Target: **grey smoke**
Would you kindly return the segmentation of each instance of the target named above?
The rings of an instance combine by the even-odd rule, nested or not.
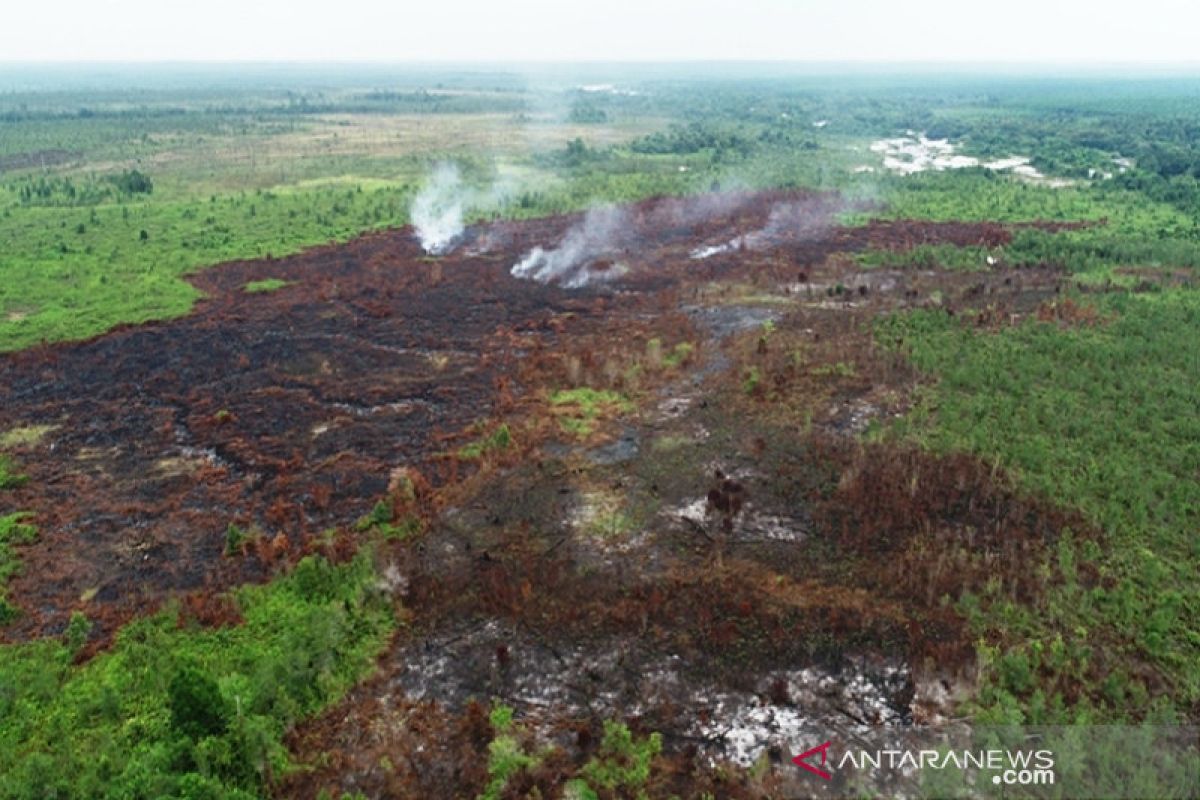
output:
[[[604,274],[611,275],[612,269],[602,273],[589,269],[589,265],[597,259],[618,254],[626,241],[630,228],[627,210],[611,206],[603,206],[589,210],[581,221],[569,229],[558,246],[549,250],[535,246],[522,260],[512,267],[511,272],[516,277],[530,279],[545,283],[555,282],[566,288],[580,288]]]
[[[752,192],[725,192],[660,201],[646,212],[637,213],[629,208],[606,206],[594,208],[567,231],[558,245],[550,249],[535,247],[510,269],[512,275],[545,283],[555,283],[565,288],[578,288],[597,281],[614,279],[625,273],[625,267],[610,262],[635,248],[642,236],[660,236],[667,231],[686,232],[715,219],[725,218],[725,235],[714,244],[698,247],[689,254],[694,260],[732,251],[759,251],[783,244],[817,239],[835,224],[836,213],[845,208],[843,201],[817,197],[775,204],[762,227],[743,233],[738,231],[735,214],[757,198]],[[604,269],[594,268],[602,259],[611,263]]]
[[[690,229],[715,217],[729,215],[748,203],[754,196],[743,192],[723,192],[661,201],[643,218],[635,220],[629,210],[612,206],[601,206],[589,210],[581,221],[569,229],[558,246],[548,250],[537,246],[510,270],[514,276],[546,283],[556,283],[566,288],[579,288],[595,281],[614,279],[625,273],[620,265],[601,270],[592,269],[591,265],[599,259],[612,259],[636,244],[639,236],[638,227],[652,231],[667,229]]]
[[[780,203],[773,207],[764,225],[759,229],[735,236],[721,244],[698,247],[689,254],[693,260],[702,260],[718,254],[739,250],[758,251],[782,244],[809,241],[819,238],[834,225],[836,213],[845,207],[840,203],[830,204],[817,200]]]
[[[427,253],[439,255],[449,252],[457,242],[464,230],[464,214],[465,196],[458,167],[451,163],[440,163],[435,169],[412,203],[410,215],[422,247]]]

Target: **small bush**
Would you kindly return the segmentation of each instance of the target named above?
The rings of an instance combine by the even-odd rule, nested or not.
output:
[[[150,177],[134,169],[124,171],[119,175],[112,177],[111,180],[118,190],[127,195],[140,194],[151,194],[153,190],[153,183]]]
[[[18,488],[26,484],[29,481],[28,476],[16,473],[16,467],[10,459],[4,456],[0,455],[0,490],[13,489]]]
[[[507,451],[512,445],[512,437],[511,432],[507,424],[501,424],[489,435],[460,448],[457,455],[462,460],[477,460],[490,453]]]
[[[172,728],[190,738],[195,739],[223,734],[228,727],[228,713],[218,685],[212,677],[194,667],[189,666],[178,669],[168,685],[168,707],[170,711]]]

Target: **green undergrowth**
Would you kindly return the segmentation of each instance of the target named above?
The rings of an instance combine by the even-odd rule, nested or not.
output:
[[[954,170],[888,178],[880,189],[885,211],[860,213],[857,219],[873,216],[950,221],[1021,223],[1036,220],[1064,222],[1089,221],[1115,232],[1125,234],[1156,231],[1163,237],[1195,235],[1197,224],[1192,217],[1167,203],[1156,201],[1142,193],[1113,187],[1080,185],[1075,187],[1053,188],[982,170]]]
[[[597,422],[601,419],[632,412],[635,406],[626,396],[611,390],[598,390],[585,387],[578,388],[556,391],[550,395],[549,402],[558,413],[559,423],[563,431],[582,438],[590,435],[594,430]]]
[[[14,549],[15,545],[28,544],[37,538],[37,529],[27,521],[33,516],[26,512],[15,512],[0,516],[0,627],[10,622],[19,614],[18,608],[9,600],[7,589],[8,580],[22,569],[18,555]]]
[[[319,557],[306,557],[287,575],[267,585],[243,587],[234,594],[245,623],[212,629],[197,627],[172,608],[123,627],[111,649],[79,665],[73,661],[79,635],[0,647],[0,798],[128,797],[247,798],[262,796],[266,786],[290,767],[282,736],[298,721],[330,705],[372,670],[395,625],[389,600],[378,591],[376,574],[369,556],[361,553],[354,561],[335,567]]]
[[[21,474],[13,461],[8,457],[0,454],[0,490],[14,489],[24,485],[28,482],[28,476]]]
[[[424,529],[424,524],[420,518],[413,514],[405,514],[396,519],[392,504],[387,500],[381,500],[374,505],[371,511],[357,521],[355,528],[359,533],[372,532],[377,533],[387,540],[403,540],[420,534]]]
[[[1087,300],[1099,304],[1103,323],[1076,327],[1033,321],[992,333],[935,310],[892,317],[881,324],[884,341],[900,341],[915,365],[936,380],[890,434],[918,440],[935,451],[966,450],[1006,468],[1027,491],[1081,512],[1104,533],[1100,542],[1077,542],[1069,534],[1056,544],[1052,564],[1030,564],[1028,569],[1045,571],[1051,587],[1037,605],[1017,605],[995,584],[959,601],[981,636],[999,645],[982,647],[985,680],[979,698],[985,717],[1039,721],[1136,718],[1145,714],[1183,712],[1200,700],[1200,597],[1194,584],[1200,561],[1200,363],[1200,292],[1165,291],[1140,294],[1118,293]],[[1077,578],[1084,563],[1096,566],[1101,580],[1085,584]],[[1082,699],[1062,694],[1063,687],[1083,683]]]
[[[331,240],[345,241],[363,231],[402,224],[407,218],[408,193],[390,188],[362,191],[351,188],[340,190],[302,190],[231,195],[186,201],[148,200],[74,208],[23,208],[0,216],[0,239],[7,244],[0,268],[0,352],[23,348],[44,341],[87,338],[119,324],[171,318],[187,313],[201,294],[183,276],[197,269],[225,261],[285,255]]]
[[[500,800],[510,780],[521,772],[535,767],[541,760],[539,755],[526,752],[515,734],[512,708],[498,703],[489,714],[489,720],[495,736],[488,745],[488,761],[487,766],[488,782],[477,800]]]
[[[984,247],[960,247],[953,245],[921,245],[908,250],[866,250],[855,255],[855,261],[863,267],[893,269],[898,268],[931,269],[937,268],[949,270],[974,271],[987,270],[989,266],[988,257],[995,258],[996,250]]]
[[[646,343],[646,363],[653,368],[660,368],[675,369],[689,362],[692,358],[696,348],[693,343],[685,341],[677,343],[669,349],[665,349],[660,338],[652,338]]]
[[[509,450],[513,443],[511,431],[507,424],[502,423],[491,432],[460,448],[457,453],[458,458],[465,460],[478,460],[491,453],[503,452]]]
[[[564,797],[573,800],[597,800],[601,797],[620,797],[640,800],[647,798],[653,760],[662,752],[662,735],[656,732],[644,737],[635,736],[624,723],[606,719],[603,723],[603,736],[597,750],[564,785]],[[475,800],[500,800],[511,783],[523,773],[533,770],[546,759],[552,750],[537,751],[532,748],[526,731],[514,719],[514,709],[502,704],[495,704],[489,716],[494,738],[488,745],[487,784]]]
[[[1115,267],[1134,266],[1200,267],[1200,219],[1167,202],[1155,200],[1145,194],[1103,184],[1053,188],[976,170],[958,170],[889,178],[881,189],[882,211],[853,214],[847,221],[859,223],[874,216],[950,221],[996,222],[1016,225],[1010,244],[991,249],[929,244],[904,252],[867,251],[856,258],[864,266],[938,266],[949,269],[985,269],[988,254],[1010,266],[1055,265],[1077,274],[1102,273],[1108,276]],[[1019,225],[1036,220],[1067,223],[1087,222],[1088,228],[1052,232]]]
[[[624,797],[642,798],[647,797],[645,789],[651,773],[651,761],[662,752],[662,736],[658,733],[652,733],[643,738],[635,737],[626,725],[606,719],[603,726],[604,733],[599,750],[580,770],[580,777],[569,782],[567,790],[582,800],[599,800],[598,790]]]
[[[275,278],[269,278],[261,280],[253,281],[244,284],[243,291],[247,293],[270,293],[290,285],[291,281]]]

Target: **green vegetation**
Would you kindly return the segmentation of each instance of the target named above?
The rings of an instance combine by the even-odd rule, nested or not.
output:
[[[623,537],[636,528],[639,519],[643,517],[642,509],[634,508],[623,493],[606,489],[593,489],[581,492],[580,503],[577,519],[586,534],[607,540]]]
[[[28,476],[19,473],[15,464],[6,456],[0,454],[0,490],[10,489],[14,489],[24,485],[28,482]]]
[[[22,568],[14,548],[15,545],[30,543],[37,538],[37,529],[25,521],[32,516],[22,511],[0,516],[0,626],[6,625],[18,615],[19,611],[10,601],[7,594],[7,581]]]
[[[538,762],[538,758],[525,752],[513,731],[513,708],[497,703],[488,716],[495,735],[488,747],[488,761],[487,770],[489,779],[483,793],[479,795],[478,800],[500,800],[509,781],[520,772],[534,767]]]
[[[216,629],[198,628],[170,609],[123,628],[113,648],[78,666],[72,663],[73,650],[79,643],[78,631],[59,641],[48,639],[0,648],[0,798],[84,797],[178,797],[253,798],[290,766],[281,738],[295,722],[328,706],[371,670],[394,625],[389,600],[380,595],[369,554],[339,567],[313,556],[302,560],[290,574],[269,585],[244,587],[235,595],[245,623]]]
[[[1076,328],[1036,322],[985,334],[940,312],[920,312],[888,321],[884,341],[901,339],[915,364],[939,379],[895,432],[917,438],[935,450],[965,449],[1009,468],[1028,491],[1081,510],[1105,533],[1101,544],[1077,546],[1068,536],[1059,544],[1058,563],[1046,566],[1064,579],[1037,607],[1017,605],[991,586],[984,596],[962,599],[980,634],[1003,645],[983,652],[989,681],[979,699],[990,715],[1042,720],[1134,717],[1150,708],[1184,709],[1200,699],[1200,599],[1194,579],[1200,566],[1200,447],[1200,369],[1200,296],[1191,291],[1107,295],[1097,301],[1109,322]],[[1060,676],[1087,680],[1094,694],[1072,710],[1054,690]],[[1151,704],[1143,663],[1153,664],[1167,679],[1173,701],[1162,695]],[[1085,588],[1076,577],[1083,562],[1095,564],[1103,580]]]
[[[633,403],[619,393],[609,390],[598,390],[584,387],[575,389],[555,391],[549,398],[551,406],[557,413],[561,429],[577,437],[587,437],[592,433],[598,419],[631,412],[634,408]]]
[[[853,363],[841,362],[836,362],[832,364],[814,366],[811,370],[811,374],[817,376],[848,377],[853,377],[856,373],[855,365]]]
[[[921,245],[908,250],[867,250],[856,254],[856,261],[864,267],[892,269],[900,268],[921,269],[939,269],[973,271],[987,270],[992,265],[988,258],[996,260],[1002,252],[1001,248],[992,249],[981,247],[958,247],[950,245]]]
[[[268,293],[276,291],[292,283],[283,279],[273,278],[253,281],[249,282],[243,287],[243,291],[247,293]]]
[[[646,360],[650,366],[656,368],[660,366],[669,369],[675,369],[690,361],[695,350],[695,345],[686,341],[677,343],[668,351],[664,352],[661,339],[654,338],[647,341],[646,352]]]
[[[255,527],[244,529],[233,523],[226,528],[224,553],[227,557],[244,553],[249,545],[261,539],[263,535],[262,531]]]
[[[512,437],[508,424],[501,423],[492,432],[483,437],[460,448],[457,454],[460,459],[467,460],[478,460],[488,454],[507,451],[512,445]]]
[[[598,800],[600,790],[607,796],[645,800],[653,760],[662,752],[662,735],[655,732],[645,737],[635,737],[624,723],[605,719],[603,726],[604,734],[597,752],[578,770],[577,776],[566,782],[564,796],[578,800]],[[534,769],[545,758],[545,754],[529,752],[528,746],[522,744],[522,731],[514,721],[514,710],[509,706],[496,703],[488,716],[494,735],[488,746],[488,784],[476,800],[497,800],[505,795],[505,790],[513,779],[525,771]]]
[[[604,735],[598,752],[580,771],[581,778],[567,784],[579,798],[598,798],[597,789],[623,797],[646,798],[645,788],[650,776],[652,760],[662,752],[662,735],[655,732],[642,739],[636,739],[625,724],[605,720],[604,725]]]
[[[191,270],[227,260],[286,254],[324,241],[347,239],[363,230],[397,224],[404,220],[405,194],[390,188],[361,193],[353,188],[334,192],[264,192],[190,201],[147,201],[112,203],[86,208],[28,207],[0,217],[0,237],[8,243],[0,284],[0,350],[13,350],[40,342],[88,337],[122,322],[140,322],[185,314],[200,295],[183,277]]]
[[[409,538],[418,534],[424,529],[424,525],[420,518],[412,514],[404,514],[397,520],[392,504],[387,500],[381,500],[373,506],[371,512],[357,521],[355,529],[360,532],[375,531],[386,540],[401,540]]]
[[[751,366],[745,372],[742,382],[743,391],[748,395],[752,395],[758,392],[762,384],[762,377],[761,370],[756,366]]]

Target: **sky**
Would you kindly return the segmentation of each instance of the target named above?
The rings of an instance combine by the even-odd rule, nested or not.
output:
[[[1192,0],[1008,0],[1000,4],[953,0],[603,0],[591,3],[568,0],[226,0],[9,0],[0,15],[0,62],[25,61],[539,61],[675,61],[712,60],[878,62],[1168,63],[1200,63],[1200,4]]]

